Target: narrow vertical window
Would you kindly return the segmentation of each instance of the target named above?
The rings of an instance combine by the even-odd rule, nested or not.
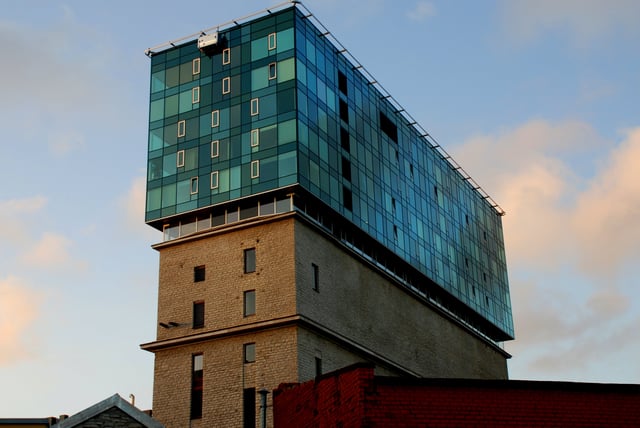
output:
[[[180,120],[177,124],[177,136],[180,137],[184,137],[186,133],[186,121],[184,120]]]
[[[341,127],[340,134],[340,140],[341,146],[345,151],[349,152],[350,150],[350,139],[348,130],[343,127]]]
[[[193,302],[193,328],[200,328],[204,327],[204,320],[205,314],[204,310],[205,306],[203,301]]]
[[[259,114],[259,98],[253,98],[252,100],[251,98],[250,108],[251,116],[254,116]]]
[[[191,398],[190,419],[198,419],[202,418],[203,400],[203,354],[197,354],[192,356],[192,371]]]
[[[256,271],[256,253],[255,248],[244,249],[244,273],[251,273]]]
[[[211,158],[215,158],[219,156],[219,140],[215,140],[211,142]]]
[[[352,198],[352,194],[351,190],[350,190],[344,186],[343,187],[343,204],[344,208],[350,211],[352,211],[352,207],[353,203]]]
[[[185,156],[185,150],[180,150],[177,152],[176,161],[176,167],[182,167],[184,166]]]
[[[322,375],[322,358],[318,356],[316,356],[315,359],[315,376],[317,377]]]
[[[268,79],[271,80],[276,79],[277,75],[277,67],[276,63],[270,63],[268,67]]]
[[[343,156],[342,159],[342,174],[343,178],[349,181],[351,181],[351,166],[350,161]]]
[[[255,362],[256,356],[256,354],[255,343],[247,343],[243,345],[243,357],[244,363],[251,363]]]
[[[340,101],[339,99],[339,115],[342,120],[346,123],[350,122],[349,121],[348,107],[346,102],[341,99]]]
[[[230,48],[227,48],[223,50],[222,55],[222,64],[225,65],[230,64],[231,60],[230,55]]]
[[[243,393],[243,428],[256,428],[256,389],[252,387],[253,388],[244,388]]]
[[[251,162],[251,178],[258,178],[259,176],[259,160],[256,160]]]
[[[224,77],[222,81],[222,92],[223,94],[227,94],[230,93],[231,89],[230,88],[230,77]]]
[[[192,88],[192,104],[199,103],[200,101],[200,88],[199,86],[197,87]]]
[[[213,189],[217,189],[219,185],[219,172],[217,171],[212,171],[210,175],[210,188]]]
[[[259,144],[259,129],[253,129],[252,131],[251,129],[250,143],[251,147],[257,147]]]
[[[255,290],[244,291],[243,301],[244,303],[244,316],[246,317],[251,315],[255,315],[256,311],[256,297]]]
[[[213,110],[211,114],[211,126],[212,128],[220,126],[219,125],[219,110]]]
[[[338,72],[338,85],[339,91],[346,95],[347,95],[348,92],[347,87],[347,79],[346,75],[339,71]]]
[[[198,266],[194,267],[194,282],[201,282],[205,280],[205,265],[200,265],[202,266]]]
[[[192,62],[192,74],[195,75],[200,74],[200,58],[194,58]]]
[[[268,50],[271,50],[276,49],[276,33],[272,33],[268,35]]]
[[[191,179],[190,192],[192,195],[198,193],[198,177],[193,177]]]
[[[312,263],[312,286],[314,291],[319,292],[319,269],[318,265]]]

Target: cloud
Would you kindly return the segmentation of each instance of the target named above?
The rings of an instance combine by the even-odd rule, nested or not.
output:
[[[122,220],[128,233],[135,233],[153,242],[157,241],[160,237],[159,233],[154,229],[144,224],[145,215],[146,193],[146,176],[140,176],[133,179],[125,195],[120,199],[119,203],[123,216]]]
[[[613,0],[609,1],[595,0],[501,0],[499,8],[502,12],[502,18],[505,29],[512,39],[518,42],[529,42],[551,31],[558,30],[566,31],[571,39],[579,45],[585,45],[597,39],[615,32],[638,33],[637,18],[640,14],[640,3],[635,0]]]
[[[28,216],[42,210],[47,202],[47,197],[39,196],[29,198],[0,201],[0,242],[7,244],[19,245],[25,242],[28,236]]]
[[[420,22],[425,20],[436,15],[436,10],[434,4],[430,2],[426,1],[419,1],[412,10],[407,12],[407,17],[411,20]]]
[[[27,333],[37,319],[43,295],[31,289],[17,277],[10,276],[0,279],[0,366],[6,366],[29,357],[33,351]]]
[[[72,259],[68,249],[72,243],[68,238],[58,234],[49,232],[45,232],[40,239],[21,257],[21,261],[28,266],[39,268],[61,268],[71,263]]]

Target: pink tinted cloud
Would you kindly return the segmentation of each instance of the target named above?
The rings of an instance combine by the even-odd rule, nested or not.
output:
[[[33,350],[30,346],[28,331],[37,319],[42,296],[37,292],[31,289],[22,281],[13,275],[0,280],[0,366],[8,365],[29,357]]]

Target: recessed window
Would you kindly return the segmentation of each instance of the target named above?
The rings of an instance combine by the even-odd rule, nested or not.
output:
[[[250,142],[251,147],[257,147],[259,144],[259,133],[260,135],[259,129],[253,129],[252,131],[251,129]]]
[[[198,193],[198,177],[193,177],[191,179],[190,192],[192,195]]]
[[[250,388],[244,388],[243,393],[243,428],[256,428],[256,388],[252,387]]]
[[[319,292],[319,269],[318,265],[312,263],[312,284],[313,290]]]
[[[276,79],[277,75],[277,64],[275,63],[270,63],[268,67],[268,79],[271,80]]]
[[[215,140],[211,142],[211,158],[215,158],[219,156],[219,140]]]
[[[272,33],[268,35],[268,50],[271,50],[276,49],[276,33]]]
[[[177,124],[177,136],[180,137],[184,137],[186,133],[186,121],[184,120],[180,120]]]
[[[398,230],[396,225],[395,226],[394,224],[393,229],[394,238],[397,242],[398,238]]]
[[[212,128],[220,126],[219,125],[219,110],[213,110],[211,114],[211,126]]]
[[[256,350],[255,343],[247,343],[243,345],[243,355],[244,363],[251,363],[255,362],[256,356]]]
[[[256,311],[256,297],[255,290],[244,291],[244,299],[243,297],[244,305],[244,316],[246,317],[251,315],[255,315]]]
[[[347,158],[343,157],[342,158],[342,174],[343,178],[349,181],[351,181],[351,166],[350,162]]]
[[[196,87],[192,88],[192,104],[199,103],[200,101],[200,87]]]
[[[398,135],[397,126],[382,112],[379,113],[380,127],[381,129],[393,142],[398,143]]]
[[[350,139],[348,130],[342,127],[341,126],[340,135],[340,139],[341,147],[348,152],[350,151]]]
[[[230,77],[224,77],[222,81],[222,92],[223,94],[227,94],[230,93],[231,89],[230,88]]]
[[[180,150],[177,152],[176,161],[176,166],[178,167],[182,167],[184,166],[185,158],[185,150]]]
[[[205,265],[200,265],[202,266],[198,266],[194,267],[194,282],[201,282],[205,280]]]
[[[199,74],[200,72],[200,58],[194,58],[192,62],[192,74],[195,75]]]
[[[204,327],[204,319],[205,315],[204,308],[204,301],[193,302],[193,328],[200,328]]]
[[[350,122],[349,121],[348,107],[346,102],[344,100],[340,100],[339,103],[339,114],[341,119],[346,123]]]
[[[343,204],[344,208],[350,211],[352,211],[352,203],[353,205],[352,198],[352,191],[347,188],[343,186]]]
[[[259,160],[256,160],[251,162],[251,178],[258,178],[259,176]]]
[[[322,358],[317,356],[315,358],[315,376],[317,377],[322,375]]]
[[[259,98],[253,98],[252,100],[251,98],[250,106],[251,116],[254,116],[259,114]]]
[[[338,85],[339,91],[346,95],[347,95],[347,79],[346,75],[339,71],[338,72]]]
[[[197,354],[192,356],[192,369],[191,392],[191,396],[190,419],[198,419],[202,418],[203,400],[203,354]]]
[[[256,271],[256,253],[255,248],[244,249],[244,273],[252,273]]]
[[[217,171],[212,171],[210,175],[210,188],[213,189],[217,189],[219,185],[219,172]]]
[[[222,64],[225,65],[230,64],[231,60],[230,56],[230,48],[227,48],[223,50],[222,55]]]

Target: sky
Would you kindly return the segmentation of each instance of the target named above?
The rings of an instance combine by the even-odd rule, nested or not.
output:
[[[396,99],[507,212],[503,220],[516,338],[507,344],[510,379],[523,379],[640,384],[640,97],[640,3],[635,0],[431,0],[307,0],[302,2]],[[185,4],[171,1],[2,0],[0,16],[0,48],[2,67],[0,83],[0,252],[0,417],[41,417],[73,414],[116,393],[127,399],[133,393],[140,408],[152,407],[153,355],[138,347],[155,339],[158,263],[158,253],[149,246],[161,240],[160,233],[144,224],[144,204],[150,63],[143,50],[275,5],[278,0],[192,0]]]

